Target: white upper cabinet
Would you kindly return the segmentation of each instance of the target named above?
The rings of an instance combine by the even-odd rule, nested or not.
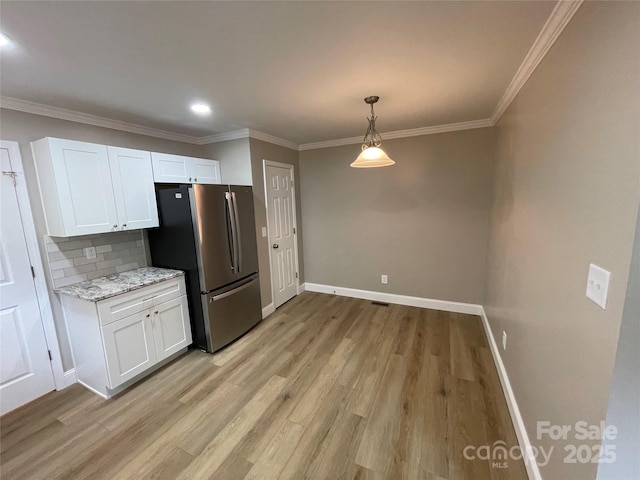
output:
[[[107,151],[107,146],[53,138],[45,138],[32,143],[34,158],[46,221],[48,235],[63,237],[108,232],[117,229],[118,220]]]
[[[146,152],[55,138],[45,138],[32,143],[34,158],[47,226],[47,235],[64,237],[152,227],[158,225],[157,207],[155,197],[150,154]]]
[[[155,227],[159,225],[157,205],[155,194],[151,156],[149,152],[109,146],[107,147],[119,225],[120,229],[125,230]]]
[[[219,161],[215,160],[192,158],[192,166],[193,182],[203,184],[220,184],[221,182],[220,168]]]
[[[221,183],[219,162],[216,160],[204,159],[153,152],[151,154],[153,166],[153,174],[155,183],[188,183],[217,184]]]
[[[192,178],[190,165],[187,161],[187,157],[176,155],[152,152],[151,154],[152,160],[154,181],[157,183],[192,183]]]

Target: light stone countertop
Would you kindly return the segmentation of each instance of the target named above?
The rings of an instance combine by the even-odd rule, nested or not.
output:
[[[124,293],[169,279],[184,275],[184,271],[153,267],[144,267],[138,269],[127,271],[69,285],[55,289],[56,292],[72,296],[84,300],[96,302]]]

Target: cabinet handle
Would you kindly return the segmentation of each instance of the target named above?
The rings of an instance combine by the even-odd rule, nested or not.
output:
[[[194,178],[194,182],[197,182],[197,178],[198,177]]]
[[[189,182],[193,181],[192,180],[192,177],[189,177]]]
[[[154,313],[154,314],[158,314],[159,312],[157,309]]]
[[[113,227],[113,229],[117,229],[118,225],[116,224],[114,224]]]
[[[150,314],[148,314],[147,313],[146,318],[149,318],[150,316]]]
[[[121,230],[125,230],[127,226],[127,225],[126,223],[122,225]]]

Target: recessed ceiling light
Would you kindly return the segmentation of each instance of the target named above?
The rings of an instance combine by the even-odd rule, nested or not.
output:
[[[10,47],[14,44],[11,41],[5,34],[1,33],[0,34],[0,47]]]
[[[209,105],[201,103],[196,103],[191,105],[191,110],[195,113],[202,115],[206,115],[211,113],[211,109]]]

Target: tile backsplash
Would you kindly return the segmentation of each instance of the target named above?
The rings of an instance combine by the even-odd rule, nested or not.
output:
[[[75,283],[146,266],[148,265],[144,248],[143,233],[140,229],[136,231],[79,236],[66,238],[45,236],[47,255],[54,287],[56,288]],[[94,246],[96,250],[96,259],[86,259],[85,248]]]

